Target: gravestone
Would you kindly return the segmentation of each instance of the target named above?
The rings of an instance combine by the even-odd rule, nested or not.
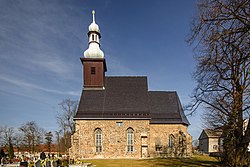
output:
[[[20,162],[20,167],[28,167],[28,162],[24,161],[22,162]]]
[[[35,167],[41,167],[41,161],[39,160],[38,159],[35,163]]]
[[[52,167],[57,167],[57,161],[53,160],[52,163]]]
[[[49,159],[46,163],[46,167],[51,167],[51,163]]]

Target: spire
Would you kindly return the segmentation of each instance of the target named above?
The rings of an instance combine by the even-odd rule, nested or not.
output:
[[[100,31],[99,26],[96,24],[95,19],[95,12],[93,9],[92,13],[93,17],[93,20],[89,27],[89,31],[95,31],[99,33],[100,33]]]
[[[93,23],[95,23],[95,12],[96,11],[92,10],[93,19]]]
[[[93,17],[93,21],[92,22],[89,26],[89,30],[88,34],[89,40],[89,47],[84,53],[84,57],[87,58],[104,58],[104,54],[102,50],[100,48],[100,40],[101,36],[99,26],[96,24],[95,19],[95,12],[93,9],[92,13]]]

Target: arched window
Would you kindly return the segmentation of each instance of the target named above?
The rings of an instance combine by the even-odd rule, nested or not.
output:
[[[100,130],[99,128],[95,130],[95,140],[96,152],[98,153],[102,152],[102,133],[101,128]]]
[[[174,141],[175,139],[173,135],[171,135],[173,134],[169,135],[169,145],[168,143],[169,148],[173,148],[174,146]]]
[[[127,131],[127,151],[129,152],[133,152],[134,148],[133,146],[134,142],[134,130],[132,128],[128,128]]]

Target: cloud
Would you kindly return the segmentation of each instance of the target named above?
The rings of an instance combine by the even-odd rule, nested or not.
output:
[[[2,1],[0,7],[0,20],[1,24],[0,31],[0,49],[1,51],[0,64],[6,71],[10,71],[13,67],[19,70],[29,70],[35,73],[36,71],[41,72],[46,72],[55,74],[64,79],[75,79],[75,72],[76,68],[73,61],[69,58],[72,52],[76,52],[74,48],[79,49],[74,46],[75,42],[79,43],[79,38],[78,29],[80,29],[78,22],[79,22],[78,17],[71,17],[71,15],[78,14],[80,15],[78,10],[72,10],[72,4],[68,5],[64,5],[58,1],[51,2],[49,6],[47,2],[37,0],[39,1],[16,1],[16,3],[12,3],[8,1]]]
[[[27,68],[33,68],[33,70],[36,70],[38,67],[45,72],[46,71],[51,72],[57,75],[66,79],[69,79],[69,76],[72,76],[75,70],[75,67],[68,61],[52,53],[46,53],[48,54],[43,53],[39,53],[35,56],[24,60],[26,63],[24,64],[29,64],[29,67]]]
[[[59,94],[64,95],[79,96],[79,91],[62,91],[53,89],[49,89],[44,87],[42,87],[38,85],[26,82],[26,81],[15,78],[8,76],[4,75],[6,76],[0,76],[0,80],[4,81],[17,86],[23,88],[34,89],[49,93]]]

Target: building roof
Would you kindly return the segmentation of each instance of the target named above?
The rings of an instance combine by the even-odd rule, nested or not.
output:
[[[222,130],[220,129],[214,129],[216,130],[212,129],[204,129],[201,134],[199,138],[199,140],[206,138],[220,138],[222,134]]]
[[[147,77],[106,77],[104,90],[83,90],[78,109],[75,119],[149,119],[151,123],[179,123],[189,125],[189,123],[185,116],[179,100],[178,96],[176,92],[152,91],[148,91]]]
[[[161,92],[155,91],[150,91],[149,94],[150,106],[151,119],[152,117],[151,123],[183,123],[189,125],[189,123],[185,115],[184,114],[180,101],[178,97],[177,92],[173,91],[172,92],[168,92],[160,91]]]

